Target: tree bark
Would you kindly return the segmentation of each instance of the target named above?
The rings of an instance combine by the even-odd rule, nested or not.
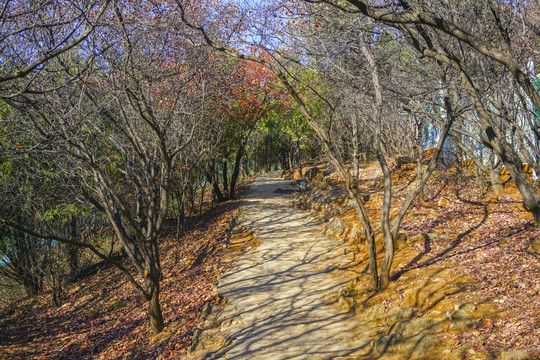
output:
[[[145,285],[146,289],[149,299],[149,308],[151,328],[152,332],[154,335],[158,334],[163,331],[164,327],[164,322],[160,304],[159,299],[160,289],[159,280],[156,280],[149,278],[156,275],[149,275],[145,279]]]
[[[368,252],[368,266],[370,277],[370,288],[375,292],[379,287],[379,283],[378,270],[375,239],[369,219],[367,218],[367,214],[363,205],[361,197],[356,188],[353,188],[350,183],[346,179],[347,188],[349,195],[353,202],[353,205],[360,218],[363,228],[363,233],[366,241]]]
[[[212,185],[213,193],[216,197],[218,202],[222,202],[226,200],[225,199],[219,187],[219,185],[217,182],[210,173],[211,172],[207,172],[206,175],[208,182]]]
[[[207,182],[206,179],[205,179],[203,184],[201,188],[201,193],[199,205],[199,211],[198,213],[200,217],[202,213],[203,202],[204,204],[204,198],[206,187]]]
[[[33,274],[27,274],[29,275],[23,277],[23,285],[26,293],[29,298],[33,297],[37,295],[41,292],[43,282],[41,278]]]
[[[184,191],[183,189],[181,190],[179,189],[175,191],[177,206],[177,215],[176,234],[177,240],[181,239],[184,235],[185,220],[184,197]]]
[[[387,288],[390,281],[390,272],[393,261],[395,248],[394,237],[391,230],[390,225],[391,189],[392,185],[391,176],[385,157],[383,156],[380,141],[380,134],[377,134],[378,140],[376,141],[377,153],[377,158],[384,176],[384,187],[383,206],[381,212],[381,227],[384,241],[385,251],[381,269],[379,285],[379,290],[384,290]]]
[[[532,185],[524,171],[518,154],[514,152],[510,145],[506,143],[501,139],[497,145],[494,148],[509,172],[509,173],[521,194],[523,199],[525,209],[532,214],[537,226],[540,227],[540,195]]]
[[[504,189],[503,185],[501,181],[499,172],[498,168],[495,168],[488,171],[492,185],[493,193],[496,197],[502,194]]]
[[[417,200],[419,204],[423,204],[424,202],[424,194],[423,187],[420,186],[423,178],[423,171],[422,167],[423,163],[422,164],[423,158],[423,150],[422,148],[420,136],[418,136],[417,139],[417,145],[418,149],[417,154],[418,157],[417,162],[416,187],[421,187],[421,189],[417,197]]]
[[[223,188],[223,193],[227,194],[229,192],[228,175],[228,163],[226,159],[222,164],[222,170]]]
[[[237,151],[235,159],[234,169],[231,178],[231,180],[229,192],[229,199],[234,199],[235,195],[236,186],[240,172],[241,164],[242,157],[244,153],[244,145],[242,144]]]
[[[233,199],[235,195],[236,186],[240,173],[242,161],[249,138],[255,126],[258,121],[258,118],[249,129],[238,149],[235,158],[234,170],[231,179],[229,197],[231,199]]]
[[[66,244],[67,251],[68,255],[69,269],[70,270],[69,277],[70,283],[76,280],[79,274],[79,261],[80,247],[70,244]],[[72,239],[78,239],[78,234],[77,221],[75,216],[72,216],[70,223],[70,231]]]

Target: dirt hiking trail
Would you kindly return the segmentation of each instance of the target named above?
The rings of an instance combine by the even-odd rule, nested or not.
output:
[[[350,272],[345,272],[338,270],[349,264],[351,255],[344,255],[344,247],[333,239],[321,235],[321,226],[306,212],[290,207],[292,186],[289,181],[277,178],[277,172],[258,177],[248,193],[242,206],[241,224],[251,229],[261,244],[241,256],[232,269],[222,276],[217,292],[229,302],[219,313],[212,315],[219,330],[203,332],[199,346],[193,357],[200,359],[329,359],[349,358],[364,354],[369,350],[370,336],[376,332],[376,328],[357,319],[339,308],[331,299],[354,275]]]

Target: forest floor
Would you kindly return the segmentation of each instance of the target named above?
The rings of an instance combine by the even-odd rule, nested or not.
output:
[[[425,200],[422,204],[414,203],[404,219],[400,230],[407,236],[407,243],[396,252],[392,274],[392,282],[387,291],[373,297],[362,282],[357,289],[359,301],[370,304],[382,303],[387,310],[397,306],[415,306],[415,316],[447,318],[458,304],[473,303],[477,308],[472,315],[475,322],[466,328],[443,333],[438,336],[445,346],[445,354],[459,354],[458,358],[487,359],[540,358],[540,231],[529,212],[524,209],[519,192],[508,176],[501,176],[506,189],[500,196],[493,196],[488,182],[481,176],[476,175],[474,169],[465,167],[457,174],[455,167],[434,172],[424,191]],[[366,203],[371,216],[377,218],[381,208],[382,189],[372,187],[373,180],[383,178],[378,165],[368,164],[361,171],[361,187],[373,197]],[[414,171],[394,170],[393,176],[394,194],[391,215],[396,214],[408,191],[407,187],[414,178]],[[344,186],[337,179],[335,186]],[[351,219],[352,212],[343,217]],[[381,260],[383,251],[379,249]]]
[[[412,309],[405,321],[426,317],[446,323],[455,306],[471,303],[475,305],[472,324],[462,329],[447,329],[436,334],[440,345],[432,349],[433,358],[509,359],[536,358],[540,355],[540,270],[538,242],[540,231],[526,211],[513,184],[507,178],[503,195],[490,197],[488,185],[476,183],[476,176],[440,170],[427,184],[424,204],[413,204],[401,226],[408,241],[396,251],[390,287],[387,291],[373,295],[367,288],[367,275],[364,270],[367,260],[365,249],[346,232],[333,238],[320,235],[320,212],[292,209],[290,182],[263,177],[258,180],[268,184],[259,194],[222,205],[200,218],[180,241],[169,235],[161,241],[163,277],[161,298],[166,325],[165,332],[156,336],[150,336],[147,305],[116,269],[107,266],[67,288],[63,306],[50,306],[50,293],[22,301],[0,316],[0,359],[135,359],[220,358],[276,358],[278,354],[312,353],[309,358],[353,358],[364,355],[368,358],[380,358],[372,349],[391,331],[391,316],[398,309]],[[370,197],[366,204],[372,218],[376,220],[381,207],[380,169],[372,163],[361,168],[361,187]],[[206,323],[214,321],[201,337],[201,343],[194,353],[188,352],[206,303],[216,304],[219,292],[230,304],[217,305]],[[393,207],[401,205],[413,179],[413,171],[395,171]],[[312,187],[311,193],[344,186],[341,179],[326,165],[331,174]],[[355,214],[345,202],[339,202],[337,217],[342,218],[350,231],[357,222]],[[242,224],[230,234],[231,220],[239,216]],[[345,286],[346,302],[340,297]],[[276,266],[275,259],[285,260]],[[384,249],[379,245],[379,257]]]
[[[174,236],[174,225],[160,241],[161,264],[164,278],[161,283],[161,302],[165,323],[165,330],[157,336],[151,336],[147,304],[118,269],[99,263],[98,270],[66,288],[62,306],[57,307],[51,304],[51,294],[47,292],[34,298],[21,300],[0,314],[0,359],[181,359],[187,352],[205,303],[216,299],[216,288],[219,276],[231,267],[237,257],[257,243],[254,238],[240,229],[231,232],[230,224],[237,215],[242,199],[219,204],[199,217],[190,219],[185,237],[179,240]],[[125,267],[136,273],[128,258],[121,261]]]
[[[406,242],[397,247],[392,269],[392,282],[386,291],[374,295],[368,288],[368,280],[366,272],[367,252],[364,246],[358,246],[358,240],[350,237],[358,221],[356,213],[343,199],[334,204],[341,212],[337,216],[345,221],[348,230],[336,236],[337,240],[349,245],[356,254],[356,261],[348,269],[357,272],[359,281],[351,286],[346,297],[362,310],[358,318],[377,321],[381,333],[390,334],[396,319],[392,315],[399,309],[413,308],[407,318],[416,319],[424,317],[439,319],[448,325],[450,314],[462,304],[474,304],[475,309],[471,313],[474,323],[462,329],[449,329],[436,335],[442,346],[435,349],[434,358],[509,359],[540,358],[540,232],[529,213],[525,210],[518,191],[508,175],[502,177],[505,187],[502,195],[493,197],[489,183],[470,168],[464,168],[456,174],[456,168],[441,168],[434,173],[424,192],[425,201],[421,204],[415,202],[403,220],[400,230],[405,236]],[[376,163],[362,165],[360,172],[360,186],[362,194],[367,194],[366,206],[373,223],[376,236],[380,233],[379,221],[382,204],[382,173]],[[397,170],[394,166],[392,174],[393,195],[391,217],[397,213],[414,181],[415,170],[413,165],[409,170]],[[311,197],[327,189],[345,188],[343,181],[328,164],[319,163],[320,170],[330,175],[311,184]],[[384,253],[383,245],[377,243],[379,265]],[[314,216],[328,220],[320,211],[310,210]],[[310,207],[320,210],[321,204]]]

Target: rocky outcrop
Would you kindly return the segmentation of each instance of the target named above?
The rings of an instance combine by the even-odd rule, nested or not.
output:
[[[346,229],[346,225],[342,218],[333,218],[332,219],[323,225],[323,229],[322,233],[325,235],[329,235],[333,236],[338,237],[342,236],[345,233]]]
[[[389,335],[381,337],[373,342],[373,351],[374,355],[379,356],[386,354],[399,354],[408,359],[425,359],[428,351],[438,343],[437,335],[426,333],[419,334],[411,337],[406,337],[399,333],[394,333]]]
[[[516,350],[512,351],[502,351],[500,354],[499,359],[502,360],[519,360],[532,359],[532,358],[527,352],[520,350]]]
[[[426,317],[422,317],[418,318],[401,320],[396,322],[391,326],[389,330],[389,334],[394,333],[399,333],[406,337],[411,337],[417,335],[421,333],[438,333],[443,331],[443,325],[442,321],[437,319]]]
[[[402,321],[402,320],[411,318],[414,314],[416,309],[412,306],[407,306],[405,307],[398,307],[393,309],[386,314],[385,318],[387,322]]]
[[[363,236],[363,231],[361,227],[357,224],[354,224],[350,231],[348,235],[348,238],[350,242],[355,244],[359,243],[359,242]]]
[[[427,314],[422,316],[417,312],[418,308],[412,306],[390,307],[380,304],[369,306],[355,301],[355,288],[361,278],[357,277],[349,282],[347,286],[339,291],[337,298],[338,304],[353,315],[372,323],[378,324],[379,328],[387,327],[386,333],[371,341],[371,355],[379,357],[418,359],[424,359],[439,358],[432,356],[443,350],[435,348],[442,345],[438,339],[438,335],[445,333],[452,327],[455,331],[461,331],[477,322],[472,316],[476,313],[476,305],[469,302],[458,303],[452,306],[453,312],[448,318],[431,317]],[[445,352],[444,358],[457,360],[468,354],[470,348],[466,346]]]
[[[307,181],[303,179],[298,179],[300,180],[296,180],[296,186],[298,191],[306,191],[308,188]]]
[[[461,303],[454,306],[454,311],[461,310],[465,311],[469,314],[473,314],[476,310],[477,309],[476,305],[473,304],[468,302],[464,302],[466,303]]]
[[[395,245],[395,249],[400,249],[407,245],[407,238],[405,234],[400,232],[394,241]],[[384,234],[378,234],[375,239],[376,244],[381,244],[384,242],[383,235]]]
[[[395,161],[396,163],[396,167],[399,169],[410,170],[410,169],[414,170],[415,166],[416,166],[415,161],[413,158],[406,156],[400,156],[402,157],[397,157]],[[412,167],[410,166],[406,166],[408,165],[412,165]]]
[[[461,329],[470,326],[474,324],[474,320],[472,318],[466,311],[462,310],[455,310],[450,316],[452,323],[450,327],[452,328],[456,328]]]
[[[292,204],[296,208],[306,210],[313,210],[319,213],[320,218],[324,221],[327,221],[339,214],[349,211],[350,207],[344,203],[347,197],[344,189],[339,188],[325,189],[321,189],[314,186],[308,181],[308,189],[294,198]]]
[[[374,355],[379,356],[386,354],[400,354],[412,359],[425,358],[425,354],[433,347],[438,344],[438,340],[436,334],[443,331],[443,324],[439,319],[425,318],[417,318],[411,319],[401,320],[393,324],[390,328],[387,334],[373,341],[373,351]]]

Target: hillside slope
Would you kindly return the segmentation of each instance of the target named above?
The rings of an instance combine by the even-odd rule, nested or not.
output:
[[[341,303],[363,319],[378,322],[382,341],[387,341],[398,321],[424,318],[439,319],[447,330],[438,332],[438,337],[444,345],[436,351],[444,352],[444,357],[485,359],[506,358],[534,358],[540,356],[540,270],[538,241],[540,233],[530,214],[524,210],[517,191],[509,179],[505,179],[505,193],[498,198],[490,197],[487,184],[477,184],[475,176],[466,172],[457,177],[455,169],[437,171],[426,187],[424,204],[414,203],[403,221],[392,272],[393,281],[387,290],[375,295],[369,292],[366,272],[367,254],[356,215],[347,202],[341,179],[327,164],[316,164],[320,168],[319,175],[309,182],[309,190],[295,198],[294,206],[310,210],[324,222],[323,231],[348,244],[354,256],[354,265],[350,270],[358,274],[357,279],[338,295]],[[372,219],[379,219],[382,199],[381,174],[376,164],[368,164],[361,169],[361,186]],[[396,206],[401,204],[414,177],[414,171],[394,170],[393,175],[393,203],[391,215],[397,213]],[[463,328],[456,327],[450,317],[460,308],[470,316]],[[384,255],[381,241],[377,245],[379,256]]]
[[[205,303],[215,301],[217,281],[220,275],[233,264],[235,259],[248,248],[255,244],[253,237],[239,228],[230,229],[236,218],[241,199],[221,204],[194,221],[189,227],[185,237],[179,240],[171,234],[163,237],[160,241],[161,262],[164,277],[161,283],[161,302],[166,323],[164,332],[156,336],[151,336],[148,321],[148,305],[117,269],[104,264],[99,271],[82,279],[66,289],[66,295],[62,306],[56,307],[50,305],[50,294],[46,293],[33,299],[22,300],[8,312],[0,315],[0,359],[177,359],[186,355]],[[131,261],[123,258],[122,264],[133,271]]]

